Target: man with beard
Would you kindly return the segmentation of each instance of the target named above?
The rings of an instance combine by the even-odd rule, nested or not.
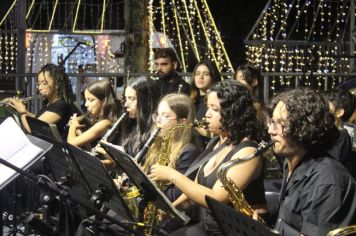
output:
[[[274,99],[272,105],[271,118],[267,119],[268,132],[274,142],[273,150],[276,155],[285,159],[284,174],[281,191],[279,211],[275,229],[279,231],[281,235],[326,235],[330,230],[349,225],[356,224],[356,185],[355,181],[343,165],[330,157],[326,150],[333,145],[338,136],[338,130],[334,124],[334,116],[329,112],[327,99],[317,92],[309,89],[302,90],[298,89],[282,93]]]
[[[178,64],[176,56],[174,50],[171,48],[162,48],[157,50],[155,54],[155,58],[156,70],[159,78],[156,83],[161,93],[161,97],[171,93],[183,93],[189,95],[190,93],[190,85],[181,78],[176,71]]]

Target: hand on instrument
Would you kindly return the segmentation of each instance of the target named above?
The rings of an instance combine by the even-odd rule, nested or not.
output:
[[[22,103],[20,99],[16,97],[12,97],[14,98],[7,98],[2,101],[9,106],[10,106],[15,109],[18,113],[22,114],[27,112],[26,106]]]
[[[150,169],[151,171],[151,173],[149,175],[150,178],[155,181],[160,180],[169,180],[171,176],[172,170],[172,168],[166,166],[155,164],[156,165],[152,165]]]
[[[78,122],[80,122],[79,117],[78,118],[76,113],[72,116],[71,117],[68,124],[69,126],[75,128],[75,129],[79,129],[85,127],[85,125],[82,125]]]

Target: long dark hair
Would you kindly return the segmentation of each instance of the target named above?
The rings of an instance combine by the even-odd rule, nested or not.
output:
[[[131,154],[136,154],[146,140],[153,122],[152,119],[152,115],[155,111],[157,106],[160,93],[158,91],[155,82],[144,77],[136,77],[129,79],[125,88],[129,87],[135,90],[137,99],[137,107],[136,128],[133,132],[124,127],[122,127],[122,131],[121,140],[123,140],[123,145],[126,151]]]
[[[53,80],[56,91],[56,95],[61,98],[69,104],[73,103],[72,97],[73,99],[73,95],[68,76],[65,72],[64,67],[58,66],[54,64],[48,63],[41,68],[38,74],[43,73],[44,76],[46,76],[45,72],[48,72],[49,76],[54,79]]]
[[[103,80],[94,81],[87,86],[86,90],[92,94],[100,100],[103,101],[103,104],[101,116],[99,119],[107,119],[114,123],[117,118],[118,114],[120,110],[120,106],[117,99],[116,100],[116,95],[112,86],[111,82],[107,79],[103,79]]]
[[[237,144],[247,137],[252,140],[260,141],[261,137],[261,129],[257,121],[256,110],[253,105],[252,99],[247,89],[239,82],[235,80],[228,79],[220,82],[216,84],[212,87],[211,92],[216,92],[218,97],[220,101],[221,113],[221,129],[227,133],[227,143]]]
[[[239,66],[238,67],[234,75],[234,79],[238,78],[237,77],[237,73],[240,71],[242,74],[246,82],[252,87],[253,87],[253,92],[252,97],[255,102],[260,102],[262,106],[263,104],[263,85],[261,79],[261,74],[259,70],[254,66],[250,64],[244,64]],[[258,80],[258,85],[254,88],[252,85],[254,79]]]
[[[215,64],[210,61],[205,60],[201,60],[195,67],[193,71],[191,85],[191,92],[190,96],[193,101],[194,102],[195,102],[199,94],[199,89],[196,87],[195,82],[195,76],[197,68],[201,65],[205,65],[208,69],[212,80],[212,85],[213,85],[218,82],[221,81],[221,76],[219,71]]]

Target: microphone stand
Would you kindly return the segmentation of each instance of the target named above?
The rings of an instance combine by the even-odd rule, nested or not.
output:
[[[38,182],[57,194],[64,198],[70,199],[74,202],[79,204],[97,214],[111,222],[111,223],[119,226],[135,235],[138,235],[143,236],[143,233],[142,233],[131,228],[124,223],[126,222],[122,222],[112,217],[102,213],[102,212],[94,207],[91,206],[77,197],[73,195],[71,195],[66,191],[62,189],[59,189],[57,185],[53,183],[45,181],[43,177],[39,176],[35,176],[23,170],[1,158],[0,159],[0,164],[2,164],[9,168],[14,170],[27,178],[32,181],[36,183]],[[54,228],[53,227],[51,228],[50,232],[46,231],[44,235],[52,235],[57,236],[58,234]],[[52,227],[44,222],[41,222],[42,224],[47,226],[48,227]],[[40,221],[39,218],[38,221]]]

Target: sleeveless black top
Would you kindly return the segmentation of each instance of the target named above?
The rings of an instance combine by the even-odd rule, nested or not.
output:
[[[253,147],[257,148],[257,143],[252,141],[243,141],[236,146],[233,150],[229,152],[218,166],[208,175],[204,177],[204,169],[206,162],[199,170],[197,176],[198,183],[202,185],[207,187],[212,188],[217,180],[217,171],[222,164],[230,160],[233,155],[239,150],[245,147]],[[263,182],[263,170],[257,179],[252,180],[243,192],[246,199],[251,205],[260,204],[266,204],[265,193]],[[222,235],[216,221],[211,214],[210,210],[203,207],[199,207],[197,216],[200,220],[200,223],[203,229],[210,235]]]

